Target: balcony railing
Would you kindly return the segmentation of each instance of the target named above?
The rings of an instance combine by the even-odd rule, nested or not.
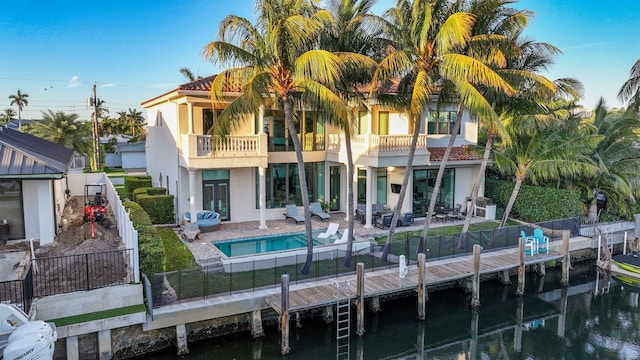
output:
[[[262,154],[266,154],[266,151],[261,151],[261,135],[231,135],[224,138],[216,136],[206,135],[184,135],[186,143],[183,142],[183,152],[190,156],[210,156],[221,157],[244,156],[253,156]]]
[[[377,156],[388,154],[392,154],[400,152],[407,152],[411,146],[412,135],[354,135],[351,140],[354,156],[360,155]],[[341,135],[330,135],[329,140],[328,151],[335,152],[339,152],[344,144],[344,137]],[[416,146],[416,152],[427,151],[427,134],[420,134]]]

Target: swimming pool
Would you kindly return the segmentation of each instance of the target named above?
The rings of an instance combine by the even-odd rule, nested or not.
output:
[[[255,237],[229,240],[213,242],[214,245],[228,257],[232,257],[259,254],[270,252],[282,251],[305,248],[307,244],[305,233],[290,233],[283,234]],[[322,231],[316,231],[313,233],[314,241],[314,246],[325,245],[325,239],[317,239],[317,235]]]
[[[293,233],[246,238],[212,242],[222,253],[220,258],[225,272],[236,272],[275,268],[279,266],[291,265],[304,263],[307,255],[306,242],[306,236],[305,232]],[[313,255],[314,261],[332,259],[343,256],[346,251],[347,243],[334,244],[336,238],[318,239],[317,235],[323,230],[313,231],[314,242]],[[359,254],[370,253],[370,243],[368,239],[355,238],[353,244],[352,250]],[[338,232],[338,238],[342,234]]]

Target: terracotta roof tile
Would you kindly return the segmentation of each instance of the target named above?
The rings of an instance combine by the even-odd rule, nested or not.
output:
[[[482,156],[473,151],[470,147],[464,146],[459,147],[453,147],[450,154],[448,161],[458,161],[481,160]],[[446,147],[429,147],[428,149],[430,153],[430,162],[440,162],[443,160]]]

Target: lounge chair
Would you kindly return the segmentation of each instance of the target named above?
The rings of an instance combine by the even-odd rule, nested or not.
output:
[[[348,230],[344,230],[346,231],[343,231],[341,238],[335,240],[334,243],[334,244],[338,244],[347,243],[348,239]]]
[[[212,232],[221,222],[220,216],[217,212],[209,210],[204,210],[196,213],[196,221],[199,228],[203,233],[208,232]],[[184,220],[187,222],[191,222],[191,214],[187,211],[184,216]]]
[[[295,220],[296,223],[303,222],[305,221],[304,216],[298,214],[298,211],[296,205],[287,205],[285,206],[286,212],[284,213],[285,219],[286,220],[291,219]]]
[[[315,215],[319,217],[320,217],[321,220],[331,219],[331,215],[323,211],[323,210],[320,203],[318,202],[312,202],[311,204],[310,202],[310,207],[311,215]]]
[[[329,225],[326,231],[318,235],[318,238],[323,239],[325,239],[336,235],[338,230],[339,224],[335,223],[329,223]]]

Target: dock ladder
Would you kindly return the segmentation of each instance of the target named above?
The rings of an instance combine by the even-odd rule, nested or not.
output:
[[[349,359],[350,351],[350,323],[351,313],[350,308],[351,292],[352,292],[349,280],[339,281],[334,282],[334,295],[336,299],[336,341],[337,345],[336,359]]]

